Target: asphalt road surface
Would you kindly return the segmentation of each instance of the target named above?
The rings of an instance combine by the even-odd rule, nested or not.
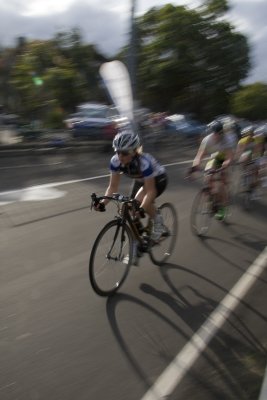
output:
[[[179,218],[179,231],[175,251],[168,263],[162,267],[155,267],[146,255],[142,258],[138,267],[132,267],[129,276],[117,295],[109,299],[101,298],[93,292],[88,279],[88,259],[96,234],[106,222],[115,215],[115,210],[111,205],[105,214],[90,211],[89,200],[91,192],[102,194],[107,183],[107,155],[92,154],[72,156],[61,154],[50,157],[8,159],[0,161],[1,184],[0,205],[0,316],[0,400],[159,400],[165,398],[173,400],[253,400],[258,398],[266,363],[267,342],[266,337],[267,318],[266,309],[267,293],[266,250],[267,193],[263,191],[261,199],[257,200],[250,212],[244,211],[238,202],[233,206],[231,218],[228,225],[214,220],[208,239],[200,240],[191,233],[189,221],[191,204],[201,182],[189,182],[183,179],[193,155],[192,150],[176,151],[170,149],[165,153],[160,153],[159,158],[167,167],[170,183],[167,191],[161,196],[160,201],[170,201],[175,205]],[[262,271],[248,291],[236,296],[237,304],[226,320],[214,333],[179,380],[174,374],[167,374],[167,383],[172,381],[172,389],[164,398],[155,390],[149,391],[180,353],[186,360],[191,358],[196,345],[188,351],[188,344],[207,322],[210,315],[217,310],[220,304],[265,250]],[[129,180],[123,179],[121,192],[129,191]],[[233,189],[236,188],[235,170],[232,172]]]

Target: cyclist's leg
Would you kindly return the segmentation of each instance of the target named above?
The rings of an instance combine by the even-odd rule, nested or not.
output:
[[[165,191],[168,184],[168,178],[166,174],[161,174],[163,175],[160,175],[155,178],[156,190],[156,197],[158,197]]]
[[[256,158],[254,161],[254,175],[255,181],[254,179],[255,187],[258,187],[260,183],[259,177],[260,165],[261,161],[260,158]]]
[[[260,158],[258,158],[253,160],[252,171],[252,199],[255,200],[260,198],[261,197],[260,192],[261,185],[260,174]]]
[[[168,180],[166,174],[162,174],[162,175],[155,177],[155,198],[150,201],[146,206],[146,212],[150,217],[150,218],[154,219],[157,213],[157,209],[155,203],[155,199],[161,195],[164,191],[166,189]],[[141,182],[136,182],[132,191],[132,195],[133,193],[136,200],[137,199],[141,204],[147,194],[144,184]]]
[[[221,202],[222,206],[227,207],[229,203],[229,179],[228,172],[227,170],[223,170],[221,173]]]
[[[130,197],[133,198],[137,198],[137,195],[142,187],[143,187],[143,182],[142,182],[135,180],[134,180],[130,194]],[[138,197],[138,199],[141,203],[142,199],[142,196],[138,196],[141,197],[141,201]]]
[[[132,194],[136,194],[133,196],[141,205],[146,195],[147,194],[144,186],[143,183],[139,182],[138,181],[135,185],[135,192],[133,189]],[[145,211],[149,217],[153,219],[155,217],[156,211],[156,207],[153,199],[153,201],[148,204],[146,204],[146,208]]]
[[[164,223],[164,219],[162,214],[160,208],[156,208],[156,211],[153,220],[152,236],[151,236],[153,240],[158,241],[161,237],[166,231],[166,227]],[[166,174],[163,174],[155,178],[156,192],[156,198],[157,198],[164,192],[166,188],[168,183],[168,179]]]
[[[227,171],[225,169],[220,172],[219,183],[219,188],[217,196],[219,197],[217,198],[218,204],[218,210],[215,215],[216,219],[222,220],[225,218],[227,210],[227,206],[229,205],[229,184]],[[220,165],[217,167],[219,168],[222,166]]]
[[[266,151],[266,156],[264,153],[260,160],[259,173],[259,179],[261,183],[261,186],[265,188],[266,186],[267,188],[267,153]]]
[[[209,174],[210,171],[214,170],[216,166],[215,163],[215,159],[213,158],[209,160],[208,161],[204,169],[204,179],[203,177],[204,183],[204,187],[205,187],[209,188],[210,192],[210,193],[214,193],[215,188],[216,190],[214,183],[213,175]]]

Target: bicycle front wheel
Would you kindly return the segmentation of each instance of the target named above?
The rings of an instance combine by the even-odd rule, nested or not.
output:
[[[192,204],[190,221],[191,225],[191,229],[193,233],[199,236],[204,236],[208,231],[211,223],[211,219],[214,213],[212,210],[212,203],[210,194],[208,190],[202,189],[197,194]]]
[[[92,249],[89,262],[89,277],[92,287],[97,294],[101,296],[109,296],[115,293],[120,288],[126,277],[129,271],[129,268],[132,262],[132,257],[133,245],[132,234],[129,227],[119,221],[114,220],[105,225],[98,235]]]
[[[253,187],[252,176],[248,174],[244,174],[242,178],[241,198],[242,205],[243,207],[246,211],[250,211],[252,206],[252,201]]]
[[[174,207],[171,203],[163,203],[159,208],[163,220],[163,224],[165,229],[158,243],[153,243],[150,249],[149,254],[152,262],[157,265],[162,265],[171,255],[173,251],[176,241],[178,230],[178,219],[176,211]]]

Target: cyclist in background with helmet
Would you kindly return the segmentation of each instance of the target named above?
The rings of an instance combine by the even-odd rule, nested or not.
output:
[[[255,130],[253,126],[248,126],[243,128],[241,132],[241,138],[238,143],[235,158],[238,163],[244,167],[247,163],[253,163],[254,181],[253,185],[256,189],[259,185],[259,170],[263,159],[264,149],[264,143],[265,139],[261,128],[256,128]]]
[[[214,169],[221,169],[221,181],[219,197],[220,207],[215,215],[217,219],[224,220],[226,213],[226,208],[229,203],[228,192],[229,179],[228,178],[227,169],[232,163],[234,155],[234,138],[230,135],[224,135],[223,124],[219,121],[215,120],[208,125],[208,135],[203,139],[193,162],[193,166],[189,169],[189,175],[199,170],[201,162],[205,156],[210,156],[210,159],[206,165],[205,170],[206,171]],[[211,176],[208,179],[208,185],[210,182]]]
[[[132,131],[130,127],[124,129],[116,135],[113,141],[113,146],[115,153],[110,161],[110,181],[105,193],[106,196],[112,196],[113,193],[117,193],[119,187],[121,175],[124,174],[135,181],[134,182],[131,193],[131,197],[137,199],[140,203],[140,207],[151,217],[153,222],[152,239],[158,241],[164,231],[164,228],[161,215],[157,211],[154,201],[157,197],[163,193],[167,185],[167,177],[165,169],[151,154],[143,153],[139,136]],[[105,206],[109,201],[105,199],[101,201]],[[94,208],[98,209],[99,207]]]

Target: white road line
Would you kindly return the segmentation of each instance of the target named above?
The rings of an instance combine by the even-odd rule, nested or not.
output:
[[[249,290],[267,266],[267,246],[254,262],[242,276],[206,321],[177,355],[171,363],[163,372],[141,400],[160,400],[168,398],[180,382],[186,373],[204,350],[210,341],[214,336],[237,306],[241,300]]]
[[[87,181],[105,178],[109,177],[109,173],[104,175],[94,176],[92,177],[80,179],[66,181],[50,183],[46,184],[37,185],[29,187],[22,189],[8,191],[0,192],[0,196],[3,195],[12,194],[20,192],[23,190],[29,189],[46,188],[51,188],[66,185],[82,182]],[[188,163],[192,163],[192,159],[187,161],[175,162],[176,163],[166,164],[164,165],[165,167],[177,165],[180,165]]]
[[[3,195],[14,194],[19,193],[28,189],[33,189],[50,188],[77,183],[85,181],[93,180],[102,178],[110,176],[108,175],[100,175],[102,176],[97,176],[93,177],[80,179],[67,181],[58,182],[45,184],[38,185],[27,187],[23,189],[19,189],[15,190],[0,192],[0,196]]]

